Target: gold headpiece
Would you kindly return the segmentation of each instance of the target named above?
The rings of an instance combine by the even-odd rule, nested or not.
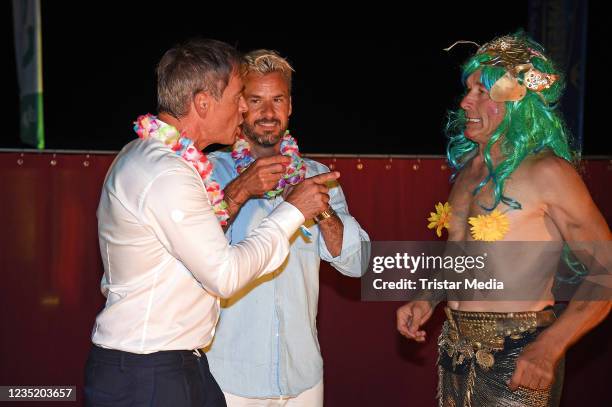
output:
[[[485,44],[478,49],[477,54],[488,54],[493,58],[480,64],[492,66],[503,66],[507,72],[491,86],[490,95],[491,99],[496,102],[519,101],[525,96],[528,89],[539,94],[543,98],[540,92],[549,88],[559,79],[558,75],[544,73],[536,69],[530,61],[535,56],[546,60],[546,56],[530,47],[528,43],[520,37],[508,36],[502,36]],[[450,47],[444,50],[449,50],[458,43],[463,43],[467,41],[458,41]],[[518,77],[521,72],[525,72],[522,80]]]

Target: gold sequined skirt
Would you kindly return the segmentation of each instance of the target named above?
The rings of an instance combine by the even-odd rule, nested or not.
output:
[[[548,390],[535,390],[520,388],[513,392],[508,387],[508,383],[514,371],[517,359],[525,346],[532,342],[543,329],[554,322],[555,316],[552,310],[536,312],[501,313],[489,313],[458,311],[446,308],[447,318],[438,342],[439,348],[438,371],[439,375],[438,398],[440,407],[474,407],[495,406],[506,407],[531,406],[544,407],[559,405],[563,378],[563,361],[558,364],[554,385]]]

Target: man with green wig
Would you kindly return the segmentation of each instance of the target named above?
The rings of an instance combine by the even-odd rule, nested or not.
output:
[[[475,243],[499,241],[490,250],[507,250],[503,261],[495,261],[489,251],[489,261],[494,262],[493,275],[518,291],[530,291],[529,297],[484,297],[477,301],[447,296],[446,320],[438,342],[439,406],[553,406],[559,404],[562,385],[564,358],[567,349],[606,317],[612,307],[609,298],[588,299],[572,297],[562,314],[558,311],[552,289],[557,269],[542,248],[552,245],[573,247],[583,242],[578,259],[584,263],[590,258],[609,271],[612,263],[611,232],[575,168],[579,154],[572,149],[567,129],[557,108],[564,86],[564,77],[546,56],[541,46],[521,32],[497,38],[483,45],[463,66],[463,80],[466,92],[456,112],[451,112],[447,132],[449,139],[447,153],[449,164],[454,170],[454,183],[447,205],[440,205],[438,217],[432,215],[433,223],[443,218],[441,225],[448,228],[448,241]],[[426,335],[421,326],[430,318],[438,301],[422,295],[421,300],[407,303],[397,310],[397,328],[402,335],[418,342],[425,342]],[[529,249],[509,259],[507,242],[528,242]]]

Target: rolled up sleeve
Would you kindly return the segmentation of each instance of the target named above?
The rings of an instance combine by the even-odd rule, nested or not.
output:
[[[343,238],[341,251],[339,255],[335,257],[329,252],[322,234],[319,243],[320,259],[330,262],[333,267],[343,274],[353,277],[362,277],[368,262],[370,253],[369,246],[369,236],[361,227],[354,217],[349,214],[345,196],[339,184],[335,187],[330,189],[330,204],[343,224]]]

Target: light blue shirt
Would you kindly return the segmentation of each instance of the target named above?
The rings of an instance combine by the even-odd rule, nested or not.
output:
[[[276,271],[255,281],[223,304],[213,343],[207,355],[212,373],[224,391],[241,397],[266,398],[285,396],[294,396],[314,386],[323,378],[323,365],[317,335],[316,322],[319,288],[319,273],[320,259],[330,262],[335,269],[348,276],[357,277],[362,276],[362,241],[370,241],[367,234],[349,213],[342,189],[338,186],[330,189],[330,204],[342,221],[344,228],[341,254],[335,258],[330,254],[316,224],[311,221],[305,223],[312,235],[309,240],[299,230],[292,236],[290,253],[284,264]],[[281,196],[274,199],[251,199],[245,203],[226,234],[232,244],[242,240],[277,206],[284,201]],[[238,175],[229,152],[214,152],[208,156],[214,164],[214,178],[224,187]],[[325,165],[309,159],[304,159],[307,166],[306,178],[330,171]]]

